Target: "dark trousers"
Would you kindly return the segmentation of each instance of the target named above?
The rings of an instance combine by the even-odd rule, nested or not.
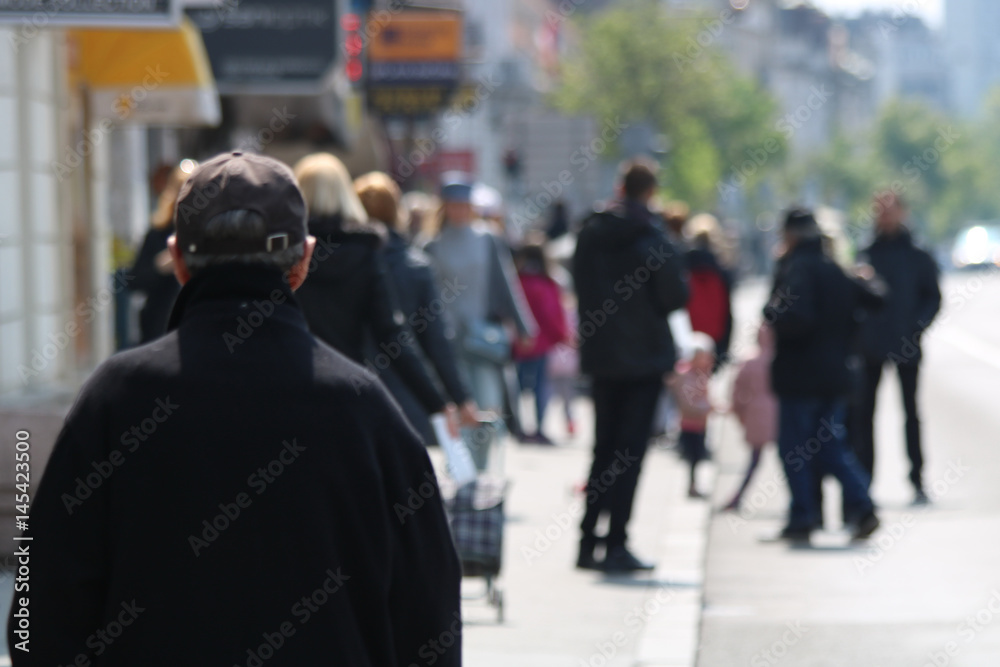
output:
[[[915,489],[922,489],[922,476],[923,460],[921,444],[920,423],[916,399],[918,383],[919,364],[897,364],[897,369],[905,412],[905,432],[907,452],[911,463],[911,468],[909,478]],[[874,443],[874,420],[876,405],[877,390],[882,376],[883,363],[869,361],[866,365],[861,397],[858,404],[857,437],[852,439],[859,460],[871,477],[874,473],[875,448]]]
[[[609,514],[610,523],[606,544],[609,550],[626,544],[627,538],[626,526],[629,520],[642,463],[650,437],[655,410],[662,387],[661,376],[627,380],[594,378],[592,382],[592,394],[595,410],[595,438],[593,462],[587,484],[586,511],[581,524],[582,541],[593,543],[596,539],[594,532],[599,516],[605,511]]]
[[[870,480],[846,442],[846,405],[844,401],[814,398],[797,399],[780,397],[780,421],[778,445],[791,496],[791,501],[788,528],[813,530],[821,524],[822,510],[817,498],[818,481],[826,474],[833,475],[841,485],[845,510],[844,521],[856,522],[873,510],[868,490]]]

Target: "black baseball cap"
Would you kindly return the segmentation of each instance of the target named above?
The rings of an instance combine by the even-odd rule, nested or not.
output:
[[[793,208],[786,213],[784,224],[784,230],[804,232],[811,231],[818,231],[818,224],[813,214],[809,209],[801,208]]]
[[[200,255],[233,255],[280,251],[302,243],[307,235],[307,211],[304,199],[290,167],[270,157],[236,151],[217,156],[197,167],[180,189],[175,212],[177,245],[183,252]],[[258,239],[207,239],[204,234],[208,222],[220,214],[244,209],[257,214],[264,220],[265,230]]]

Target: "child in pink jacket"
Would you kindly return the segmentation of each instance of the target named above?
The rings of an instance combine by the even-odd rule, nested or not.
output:
[[[706,434],[708,417],[713,410],[708,391],[711,375],[715,362],[715,341],[705,333],[695,332],[690,338],[691,356],[677,365],[676,372],[669,381],[678,405],[681,416],[681,430],[679,441],[682,458],[690,464],[690,473],[688,494],[689,498],[705,498],[696,487],[696,468],[699,461],[710,459],[706,443]]]
[[[767,443],[776,441],[778,424],[778,402],[771,389],[770,376],[770,366],[774,351],[774,341],[773,334],[767,324],[763,322],[758,331],[758,351],[756,355],[744,362],[735,379],[732,391],[732,411],[742,424],[745,432],[745,439],[751,449],[751,459],[743,481],[737,493],[724,509],[732,511],[738,511],[742,496],[748,486],[760,460],[762,450]]]

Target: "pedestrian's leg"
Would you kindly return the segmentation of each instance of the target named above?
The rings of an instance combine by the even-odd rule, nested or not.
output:
[[[621,394],[618,389],[620,383],[595,377],[592,382],[592,394],[595,417],[595,430],[594,451],[592,465],[586,486],[585,512],[581,523],[582,543],[589,544],[591,550],[596,542],[594,530],[600,514],[608,505],[608,488],[602,484],[600,479],[601,473],[609,468],[614,458],[616,432],[620,428]]]
[[[831,401],[824,406],[821,424],[816,436],[820,446],[815,458],[817,467],[834,476],[841,485],[844,501],[845,514],[844,519],[845,523],[855,523],[872,512],[873,507],[868,490],[870,479],[846,442],[846,430],[843,425],[847,406],[841,401]]]
[[[536,432],[541,436],[544,422],[544,417],[549,397],[550,391],[547,374],[547,358],[543,356],[536,360],[534,392],[535,396],[536,422],[537,423]]]
[[[910,480],[918,495],[923,492],[922,476],[923,460],[921,442],[921,428],[918,411],[917,398],[919,367],[917,363],[899,364],[897,368],[906,417],[905,428],[907,452],[911,463]]]
[[[862,393],[858,401],[857,433],[852,442],[852,447],[855,451],[860,464],[867,470],[870,479],[874,477],[874,421],[876,405],[877,392],[882,373],[882,363],[869,361],[865,364]]]
[[[743,480],[738,490],[733,498],[726,507],[733,510],[738,509],[740,503],[743,495],[751,482],[752,477],[760,462],[763,446],[759,447],[755,445],[752,450],[749,464]]]
[[[657,376],[647,379],[634,380],[620,385],[623,403],[622,418],[616,438],[614,457],[611,466],[602,473],[610,483],[609,501],[610,525],[607,543],[609,552],[615,547],[624,547],[627,541],[627,524],[630,518],[636,489],[643,459],[648,445],[656,404],[662,384],[661,379]]]
[[[820,517],[819,510],[815,505],[814,449],[817,449],[814,436],[819,427],[819,401],[811,399],[800,399],[780,398],[780,421],[778,446],[791,497],[789,517],[786,529],[790,531],[811,531],[818,525]]]

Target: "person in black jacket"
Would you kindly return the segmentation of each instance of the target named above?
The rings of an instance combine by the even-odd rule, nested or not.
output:
[[[454,331],[447,319],[446,304],[458,296],[452,285],[442,288],[437,282],[428,256],[420,250],[411,246],[399,230],[409,224],[400,214],[400,189],[392,178],[383,172],[371,172],[356,179],[353,186],[370,219],[387,225],[387,239],[382,251],[388,275],[402,312],[415,335],[421,357],[436,373],[452,401],[461,407],[462,422],[470,426],[477,426],[477,407],[460,375],[453,346]],[[436,440],[426,411],[391,365],[382,376],[384,383],[400,404],[410,421],[429,444]]]
[[[819,227],[810,211],[796,208],[787,214],[784,229],[785,254],[779,262],[769,301],[764,309],[764,317],[774,331],[777,345],[771,368],[772,387],[781,405],[778,444],[791,495],[790,518],[781,535],[786,539],[804,540],[822,523],[821,508],[817,502],[818,479],[824,474],[833,474],[842,485],[846,522],[852,529],[854,538],[865,538],[879,527],[868,491],[869,478],[846,443],[846,403],[852,387],[852,372],[850,367],[859,310],[877,305],[881,298],[863,283],[849,277],[825,254]]]
[[[907,453],[911,463],[909,478],[915,492],[915,504],[928,503],[922,480],[923,460],[917,398],[918,374],[922,357],[921,338],[938,312],[941,302],[938,267],[930,254],[915,245],[904,223],[907,211],[904,203],[898,195],[890,191],[877,196],[875,201],[878,212],[875,241],[861,254],[861,259],[868,262],[889,287],[889,294],[884,308],[869,318],[863,325],[861,338],[865,361],[856,437],[852,438],[859,458],[871,476],[874,472],[874,443],[873,426],[877,390],[885,363],[896,365],[906,415],[905,430]]]
[[[130,290],[146,294],[146,298],[139,315],[140,343],[145,343],[165,334],[168,318],[180,288],[173,272],[172,260],[167,249],[167,239],[174,233],[173,216],[179,190],[196,165],[192,160],[184,160],[181,165],[172,170],[163,189],[160,193],[156,211],[152,214],[151,227],[144,238],[131,271]]]
[[[311,330],[319,338],[377,375],[391,367],[413,392],[427,414],[446,413],[452,433],[458,434],[457,408],[447,401],[418,356],[414,337],[407,322],[407,316],[399,308],[381,250],[388,236],[384,224],[371,223],[353,188],[353,182],[341,161],[327,152],[305,156],[296,165],[294,170],[309,209],[309,231],[317,240],[317,249],[310,267],[310,279],[298,295]]]
[[[460,569],[428,454],[380,382],[355,383],[361,367],[311,335],[293,292],[306,278],[315,240],[307,236],[305,203],[289,168],[269,158],[234,153],[211,159],[196,170],[181,192],[171,252],[182,288],[165,337],[110,358],[90,377],[68,415],[33,502],[28,541],[21,542],[31,564],[30,589],[17,594],[7,628],[14,667],[97,664],[104,666],[233,665],[409,665],[431,653],[438,665],[461,666]],[[26,635],[21,627],[21,609],[30,617]]]
[[[663,379],[675,367],[676,351],[666,317],[686,304],[687,290],[681,274],[680,258],[647,206],[657,187],[655,165],[638,160],[622,165],[622,198],[606,210],[592,215],[581,228],[571,268],[578,296],[581,371],[591,377],[596,423],[593,461],[587,485],[587,507],[581,525],[582,536],[577,567],[621,572],[651,568],[628,551],[626,529]],[[602,564],[593,555],[598,539],[593,531],[602,512],[610,514],[610,528],[605,540],[606,555]]]

